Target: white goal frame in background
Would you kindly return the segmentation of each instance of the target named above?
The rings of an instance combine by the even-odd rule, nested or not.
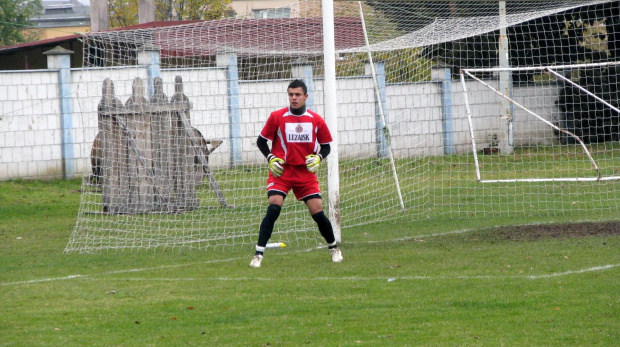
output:
[[[464,94],[464,100],[472,145],[472,149],[475,166],[476,180],[481,183],[522,182],[577,182],[582,181],[586,182],[597,181],[620,180],[620,176],[615,175],[607,176],[601,175],[600,169],[583,140],[573,133],[550,122],[515,100],[514,97],[508,96],[499,91],[488,83],[473,75],[478,72],[503,72],[507,71],[511,72],[518,71],[543,71],[547,72],[569,84],[577,88],[584,93],[620,114],[620,109],[619,109],[556,71],[562,69],[571,69],[595,67],[618,66],[620,62],[607,62],[603,63],[594,63],[536,67],[485,68],[460,69],[460,79]],[[472,108],[469,100],[466,80],[466,76],[478,82],[502,98],[509,101],[512,104],[523,110],[548,126],[573,138],[578,142],[590,162],[595,173],[592,177],[562,177],[546,178],[482,179],[481,174],[481,168],[477,146],[475,132],[474,123],[472,119]],[[505,127],[509,131],[513,131],[513,126]],[[513,138],[513,134],[507,134],[506,138]],[[512,118],[507,118],[506,122],[512,122]]]

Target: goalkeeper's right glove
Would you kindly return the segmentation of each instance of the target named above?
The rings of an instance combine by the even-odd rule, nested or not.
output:
[[[272,174],[276,177],[280,177],[282,174],[284,170],[283,164],[285,163],[284,160],[271,154],[269,154],[267,158],[269,162],[269,169]]]

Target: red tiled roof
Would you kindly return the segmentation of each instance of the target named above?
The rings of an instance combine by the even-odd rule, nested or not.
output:
[[[119,31],[128,30],[145,29],[160,28],[167,27],[184,25],[197,23],[208,22],[204,20],[182,20],[180,21],[156,21],[123,27],[110,29],[104,31],[104,32]]]
[[[21,48],[27,48],[47,45],[77,39],[80,35],[75,34],[66,36],[58,37],[42,40],[22,43],[6,46],[0,47],[0,53],[17,50]]]
[[[308,54],[314,54],[322,52],[323,41],[322,30],[322,17],[306,18],[239,19],[226,19],[206,21],[166,21],[152,22],[98,32],[87,33],[80,35],[72,35],[2,47],[0,47],[0,53],[23,48],[41,46],[75,39],[79,37],[124,42],[150,44],[161,49],[162,57],[199,56],[213,55],[222,50],[236,52],[241,55]],[[335,45],[337,50],[364,46],[363,29],[359,18],[351,17],[336,17],[334,21]]]
[[[133,27],[114,32],[94,33],[88,35],[109,41],[149,44],[160,49],[163,57],[196,56],[206,56],[213,55],[220,51],[236,52],[241,55],[314,54],[322,52],[323,40],[322,17],[307,18],[237,19],[227,19],[197,22],[178,26]],[[363,29],[359,18],[337,17],[334,24],[336,50],[358,47],[364,45]]]
[[[84,35],[88,35],[88,33],[84,34],[75,34],[64,36],[22,43],[0,47],[0,52],[15,50],[22,48],[25,48],[41,46],[73,40],[78,38]],[[202,21],[155,21],[157,22],[152,22],[119,28],[111,29],[104,31],[105,32],[136,29],[146,29],[162,27],[176,26],[191,23],[204,22]]]

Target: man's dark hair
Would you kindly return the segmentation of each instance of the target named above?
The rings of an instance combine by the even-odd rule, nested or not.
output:
[[[295,79],[297,80],[293,80],[288,86],[288,88],[297,88],[301,87],[304,93],[304,95],[306,95],[308,94],[307,89],[307,87],[304,81],[299,79]]]

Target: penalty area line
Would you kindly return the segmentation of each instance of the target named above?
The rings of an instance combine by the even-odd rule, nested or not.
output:
[[[597,266],[584,269],[538,275],[491,276],[493,275],[467,276],[417,276],[361,277],[357,276],[341,277],[312,277],[290,278],[290,280],[307,281],[319,281],[340,280],[344,281],[385,280],[392,281],[397,279],[402,280],[432,280],[455,279],[469,280],[484,279],[525,279],[534,280],[580,274],[589,272],[609,270],[613,268],[620,267],[620,264],[609,264],[607,265]],[[165,265],[153,267],[128,269],[107,271],[94,274],[84,275],[80,274],[58,277],[54,277],[11,282],[0,282],[0,286],[9,286],[24,285],[58,281],[62,281],[78,279],[91,280],[104,280],[98,277],[156,270],[168,269],[200,265],[248,260],[246,257],[238,257],[225,259],[169,265]],[[214,278],[202,278],[198,279],[190,278],[149,278],[145,279],[139,278],[113,278],[118,280],[155,281],[191,281],[195,280],[208,281],[233,281],[262,280],[266,281],[273,280],[281,280],[284,278],[258,277],[218,277]],[[309,252],[314,250],[326,248],[322,246],[289,252],[287,253],[294,253]]]
[[[277,277],[236,277],[190,278],[137,278],[133,277],[125,278],[115,278],[115,280],[128,281],[157,281],[166,282],[199,281],[212,282],[253,281],[279,281],[283,280],[312,282],[325,281],[385,281],[391,282],[401,280],[417,281],[422,280],[494,280],[515,279],[536,280],[566,276],[608,270],[613,268],[620,267],[620,264],[610,264],[608,265],[591,267],[591,268],[539,275],[519,275],[497,276],[490,275],[456,276],[374,276],[367,277],[359,276],[331,277],[327,276],[313,277],[293,277],[287,278]],[[102,278],[88,278],[92,280],[105,280]]]
[[[12,282],[1,282],[0,286],[9,286],[16,285],[33,284],[46,282],[59,281],[78,279],[93,279],[93,277],[127,273],[131,273],[155,270],[167,269],[191,266],[196,265],[200,265],[233,261],[239,260],[239,258],[228,258],[230,259],[215,260],[200,262],[187,263],[183,264],[167,265],[145,268],[139,268],[107,271],[96,274],[83,275],[79,274],[59,277],[54,277]]]
[[[235,258],[232,258],[199,262],[186,263],[182,264],[166,265],[152,267],[127,269],[107,271],[95,274],[84,275],[80,274],[58,277],[53,277],[11,282],[0,282],[0,286],[9,286],[34,284],[47,282],[71,280],[76,279],[87,279],[91,280],[97,277],[102,276],[141,272],[147,271],[167,269],[193,266],[237,261],[249,260],[249,258],[243,257],[239,257]],[[319,246],[306,249],[288,252],[289,253],[294,253],[309,252],[317,249],[326,248],[326,246]]]

